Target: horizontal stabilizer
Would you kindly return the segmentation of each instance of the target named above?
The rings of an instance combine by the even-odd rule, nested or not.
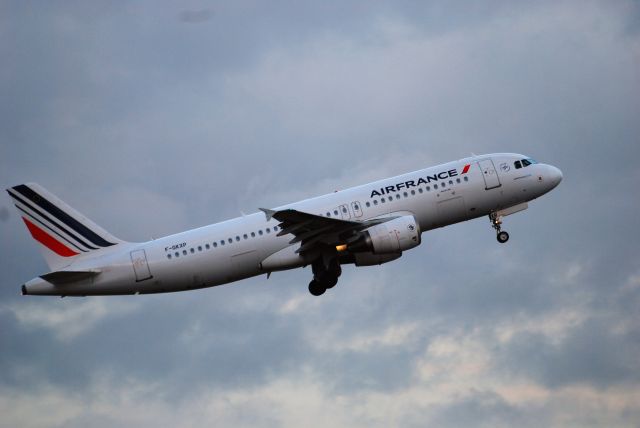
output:
[[[42,275],[41,274],[40,278],[55,285],[59,285],[66,284],[79,281],[90,278],[96,276],[100,274],[100,270],[88,270],[86,271],[56,271]]]

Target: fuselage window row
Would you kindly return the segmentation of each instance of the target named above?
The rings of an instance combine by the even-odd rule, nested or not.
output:
[[[206,243],[204,247],[207,250],[218,247],[218,241],[214,241],[212,244]],[[173,258],[180,258],[180,252],[176,252],[173,254],[167,254],[167,259],[171,260]],[[233,239],[229,237],[225,243],[225,240],[220,240],[219,243],[222,247],[227,242],[232,245]],[[249,239],[249,234],[245,233],[241,236],[245,240]],[[250,236],[253,238],[257,237],[256,232],[250,232]],[[202,244],[197,247],[198,252],[202,252],[203,250]],[[195,254],[195,248],[190,248],[189,251],[191,254]],[[187,249],[182,251],[184,257],[185,256],[188,255]],[[271,231],[271,228],[266,228],[265,231],[268,235]],[[239,234],[235,238],[238,243],[241,240]],[[259,230],[258,233],[259,237],[263,235],[263,230]],[[278,229],[278,226],[273,226],[273,230],[275,233]]]
[[[372,202],[368,201],[364,204],[369,209],[372,205],[378,205],[379,202],[382,203],[390,202],[394,200],[394,196],[390,194],[387,198],[373,199]],[[427,186],[424,188],[418,188],[418,193],[422,194],[422,193],[431,191],[431,186]],[[449,185],[452,186],[456,183],[461,185],[462,181],[460,178],[457,178],[455,182],[453,180],[449,180]],[[401,194],[395,194],[395,200],[401,200]],[[406,198],[409,197],[409,193],[404,191],[402,195]],[[410,192],[411,196],[415,196],[416,192],[413,188]],[[446,187],[446,182],[442,182],[439,186],[443,188]],[[437,190],[438,188],[438,184],[434,184],[432,189]],[[463,181],[467,182],[469,181],[468,177],[464,177]],[[328,211],[326,217],[332,217]],[[343,207],[343,211],[347,212],[346,211]]]

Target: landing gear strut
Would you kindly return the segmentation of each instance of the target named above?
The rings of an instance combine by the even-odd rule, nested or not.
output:
[[[333,288],[337,283],[342,271],[339,263],[336,257],[326,260],[321,257],[312,264],[312,268],[314,275],[314,279],[309,284],[309,292],[315,296],[320,296],[328,289]]]
[[[497,236],[497,241],[500,243],[506,243],[509,239],[509,235],[506,231],[502,231],[501,228],[502,220],[502,216],[501,216],[494,212],[492,212],[489,216],[492,226],[496,230]]]

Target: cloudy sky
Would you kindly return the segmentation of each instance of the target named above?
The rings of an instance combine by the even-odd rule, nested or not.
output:
[[[319,299],[308,294],[309,269],[273,274],[211,289],[167,295],[57,299],[19,296],[19,285],[47,269],[6,194],[0,200],[0,427],[229,426],[291,427],[471,427],[640,427],[640,170],[640,2],[612,1],[252,2],[40,2],[4,1],[0,6],[0,184],[4,187],[36,180],[118,237],[132,241],[149,239],[323,193],[478,153],[517,151],[562,168],[565,179],[556,190],[505,221],[512,240],[499,246],[486,218],[425,233],[422,246],[405,254],[400,261],[378,267],[346,268],[338,286]]]

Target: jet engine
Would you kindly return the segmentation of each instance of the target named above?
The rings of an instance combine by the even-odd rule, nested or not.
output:
[[[371,227],[362,232],[362,236],[355,242],[348,246],[348,250],[353,253],[366,251],[377,255],[398,253],[418,246],[421,242],[421,232],[418,224],[415,218],[411,215],[406,215]]]

